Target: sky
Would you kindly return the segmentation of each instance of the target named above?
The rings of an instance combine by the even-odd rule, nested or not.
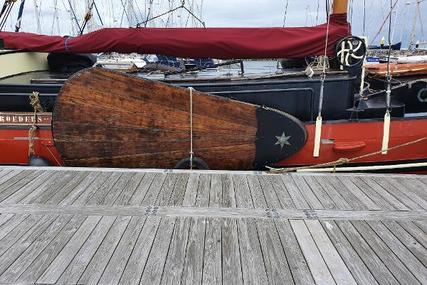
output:
[[[269,27],[292,26],[311,26],[325,22],[326,0],[186,0],[186,6],[205,22],[207,27]],[[77,33],[77,26],[72,18],[69,3],[70,1],[80,25],[85,14],[86,0],[27,0],[24,13],[21,31],[32,32],[40,32],[44,34],[51,34],[72,35]],[[366,11],[365,32],[371,43],[377,44],[382,37],[387,35],[388,25],[374,38],[390,9],[390,2],[386,0],[350,0],[349,19],[352,25],[353,35],[364,35],[363,22],[364,2],[366,2],[365,11]],[[105,26],[129,26],[129,22],[134,25],[146,19],[149,6],[145,3],[150,0],[95,0],[102,20]],[[398,0],[392,19],[393,43],[402,40],[406,45],[411,33],[415,16],[417,12],[416,0]],[[166,16],[150,22],[149,26],[164,26],[167,22],[175,26],[193,26],[198,24],[197,20],[189,16],[184,9],[179,9],[170,17]],[[422,17],[416,21],[416,40],[427,41],[427,19],[422,20],[427,14],[427,0],[420,0],[419,11]],[[178,7],[181,0],[154,0],[149,16],[158,15],[174,7]],[[6,27],[7,30],[14,30],[19,2],[17,1]],[[101,26],[99,18],[95,14],[93,23],[88,26],[95,28]],[[123,6],[128,7],[124,13]],[[34,3],[38,3],[36,10]],[[37,19],[41,22],[38,26]]]

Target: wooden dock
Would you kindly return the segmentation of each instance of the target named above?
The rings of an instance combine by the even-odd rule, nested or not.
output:
[[[0,284],[34,283],[49,284],[303,284],[427,284],[427,177],[410,175],[342,175],[302,174],[268,175],[255,172],[189,172],[185,171],[43,168],[0,167]]]

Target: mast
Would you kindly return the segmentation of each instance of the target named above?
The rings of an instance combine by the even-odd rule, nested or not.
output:
[[[331,14],[346,14],[348,10],[348,0],[334,0],[333,3],[333,13]]]
[[[423,36],[423,29],[421,12],[420,7],[420,3],[421,3],[425,0],[416,0],[414,4],[416,4],[414,16],[413,21],[412,30],[410,36],[409,50],[410,49],[415,49],[416,47],[416,42],[415,44],[416,38],[417,24],[418,20],[420,21],[421,25],[421,33]],[[411,3],[407,3],[407,5],[411,5]]]

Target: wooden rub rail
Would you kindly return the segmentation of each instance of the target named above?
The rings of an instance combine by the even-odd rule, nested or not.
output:
[[[202,172],[147,170],[0,167],[0,284],[260,284],[427,284],[427,177],[411,175],[355,175],[293,174],[269,175],[257,172]]]

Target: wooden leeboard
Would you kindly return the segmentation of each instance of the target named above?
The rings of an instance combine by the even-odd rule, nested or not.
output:
[[[99,68],[90,68],[82,71],[73,76],[66,82],[57,99],[53,115],[53,138],[65,164],[72,166],[138,167],[151,168],[173,168],[179,160],[190,156],[190,90]],[[288,114],[259,106],[193,91],[193,147],[195,155],[205,161],[211,169],[247,169],[260,168],[288,157],[301,149],[306,140],[306,132],[302,123]]]

